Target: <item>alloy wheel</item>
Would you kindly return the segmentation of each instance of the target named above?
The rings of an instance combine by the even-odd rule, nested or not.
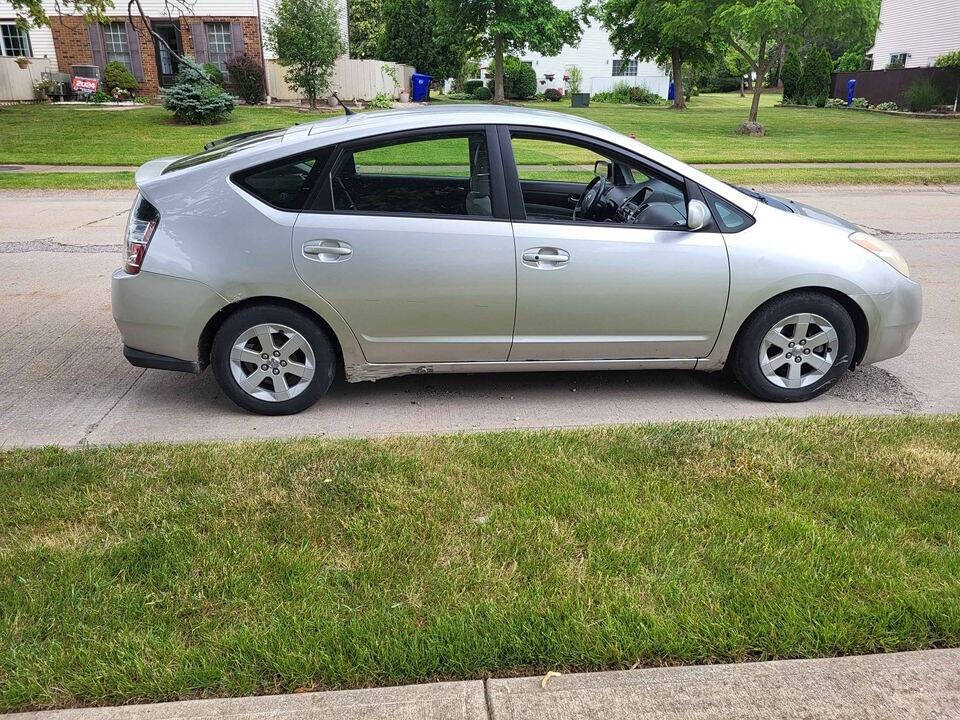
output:
[[[303,335],[290,327],[274,323],[257,324],[241,333],[233,344],[230,355],[230,370],[239,387],[251,396],[264,401],[279,402],[291,399],[303,392],[310,384],[315,372],[316,361],[313,349]]]
[[[759,358],[761,372],[769,382],[779,387],[791,389],[806,387],[815,383],[825,376],[834,365],[839,344],[838,335],[833,326],[822,316],[809,313],[797,313],[780,320],[766,333],[760,345]]]

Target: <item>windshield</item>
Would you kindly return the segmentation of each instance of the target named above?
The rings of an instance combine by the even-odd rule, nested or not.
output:
[[[190,155],[173,162],[163,170],[163,174],[191,167],[222,158],[267,140],[281,136],[286,132],[286,128],[259,131],[254,134],[241,134],[232,139],[230,137],[208,144],[212,148],[196,154]]]

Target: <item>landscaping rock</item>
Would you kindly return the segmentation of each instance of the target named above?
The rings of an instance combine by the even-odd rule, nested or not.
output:
[[[747,121],[742,123],[736,130],[737,134],[760,137],[765,135],[765,129],[763,125],[758,122],[753,122]]]

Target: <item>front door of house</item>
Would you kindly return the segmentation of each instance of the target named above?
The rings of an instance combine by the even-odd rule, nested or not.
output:
[[[174,84],[176,75],[179,69],[179,61],[162,42],[157,42],[157,63],[159,84],[163,87],[169,87]],[[153,21],[152,24],[155,31],[177,55],[182,55],[182,48],[179,29],[172,21]]]

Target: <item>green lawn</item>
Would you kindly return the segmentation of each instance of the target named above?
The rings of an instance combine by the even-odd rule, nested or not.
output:
[[[960,416],[652,425],[558,432],[516,432],[371,440],[327,440],[6,451],[0,461],[0,710],[345,687],[515,673],[820,656],[960,645]]]
[[[764,94],[760,120],[766,124],[770,135],[761,139],[736,136],[732,131],[746,116],[749,99],[731,95],[703,95],[691,100],[689,111],[678,112],[662,106],[595,105],[587,109],[572,109],[565,103],[526,103],[532,107],[574,113],[608,125],[624,133],[636,132],[638,139],[688,162],[727,162],[960,161],[960,122],[936,119],[922,119],[840,110],[775,108],[776,96]],[[228,122],[212,127],[183,126],[172,122],[170,114],[156,106],[122,112],[87,108],[24,105],[0,108],[0,163],[136,165],[157,156],[196,152],[210,139],[247,130],[278,127],[330,116],[305,114],[291,109],[239,107]]]

